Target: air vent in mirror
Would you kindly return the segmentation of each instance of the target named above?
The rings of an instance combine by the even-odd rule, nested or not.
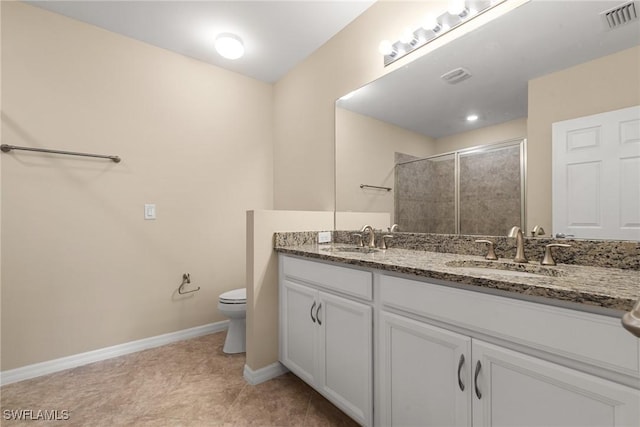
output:
[[[638,16],[635,2],[631,1],[609,10],[605,11],[600,14],[607,29],[614,29],[630,22],[636,21],[638,20]]]
[[[441,78],[445,81],[450,84],[455,84],[467,79],[471,77],[471,75],[469,71],[465,69],[460,67],[452,70],[442,75]]]

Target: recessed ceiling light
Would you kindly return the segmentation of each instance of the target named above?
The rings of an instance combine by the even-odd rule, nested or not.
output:
[[[216,50],[219,54],[225,58],[234,60],[239,58],[243,56],[245,51],[244,46],[242,41],[239,37],[234,34],[228,33],[222,33],[217,36],[214,45]]]
[[[472,122],[478,120],[479,116],[475,114],[470,114],[472,115],[468,115],[466,118],[467,121]]]

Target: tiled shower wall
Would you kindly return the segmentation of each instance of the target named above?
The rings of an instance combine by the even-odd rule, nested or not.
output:
[[[506,235],[511,227],[515,225],[521,226],[521,203],[520,146],[512,146],[489,151],[465,154],[461,154],[459,159],[460,175],[460,233],[473,235],[482,234],[495,236]]]
[[[460,203],[459,207],[460,221],[460,233],[474,235],[506,235],[512,225],[521,225],[521,178],[520,145],[513,145],[484,151],[460,153],[459,160]],[[418,159],[396,153],[395,212],[395,221],[400,227],[400,231],[423,233],[452,234],[456,232],[455,211],[455,154],[425,159]]]
[[[455,233],[455,181],[454,166],[455,162],[453,154],[440,157],[413,161],[396,165],[395,220],[402,231],[445,234]]]

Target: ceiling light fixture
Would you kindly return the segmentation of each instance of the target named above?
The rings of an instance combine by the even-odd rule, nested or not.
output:
[[[243,43],[240,37],[234,34],[230,33],[222,33],[217,36],[214,45],[215,48],[218,53],[225,58],[233,60],[237,59],[243,56],[245,51]]]
[[[470,122],[474,122],[474,121],[478,120],[479,116],[475,114],[471,114],[466,117],[466,120]]]
[[[389,65],[399,59],[468,21],[472,18],[507,0],[450,0],[448,10],[438,16],[428,15],[416,30],[409,28],[405,29],[399,39],[394,43],[387,40],[382,41],[379,46],[379,51],[384,57],[384,66]]]

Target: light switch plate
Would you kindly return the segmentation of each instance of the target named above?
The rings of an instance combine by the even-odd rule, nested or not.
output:
[[[327,231],[323,232],[319,232],[318,235],[318,243],[327,243],[331,242],[331,233],[330,231]]]
[[[144,207],[144,219],[147,220],[152,220],[156,219],[156,205],[154,204],[145,204]]]

